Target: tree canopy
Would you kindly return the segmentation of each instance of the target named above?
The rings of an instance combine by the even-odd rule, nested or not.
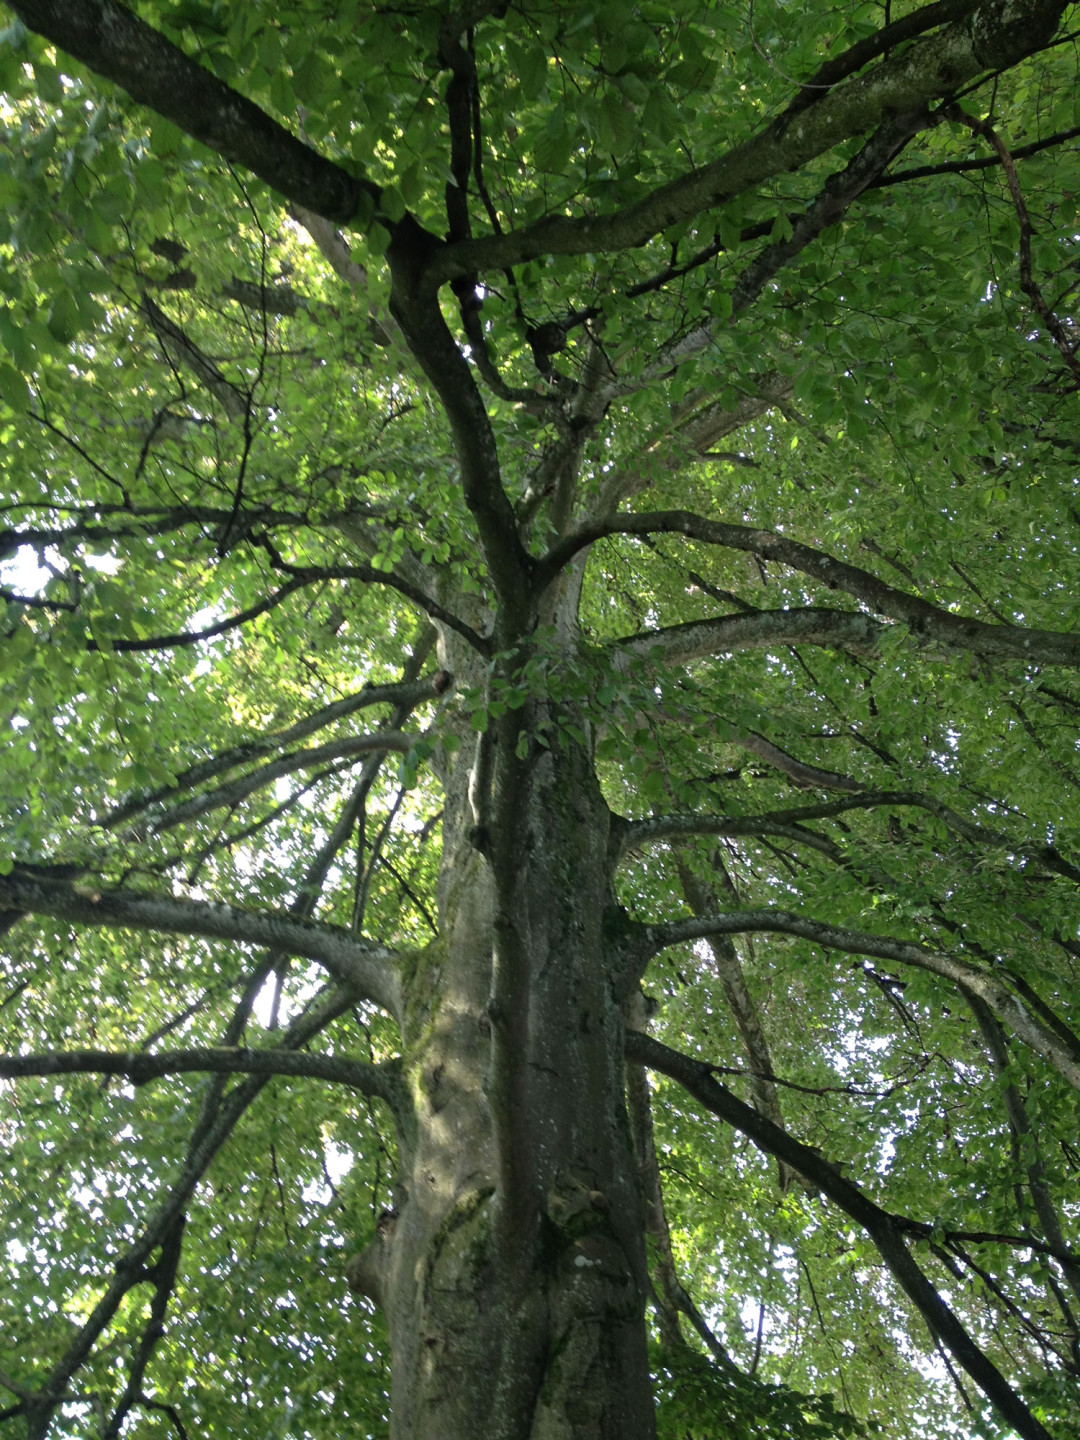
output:
[[[1080,1436],[1080,756],[1080,440],[1080,92],[1074,7],[1044,0],[908,3],[401,0],[8,0],[0,15],[0,1050],[0,1424],[32,1439],[123,1434],[595,1440],[660,1437]]]

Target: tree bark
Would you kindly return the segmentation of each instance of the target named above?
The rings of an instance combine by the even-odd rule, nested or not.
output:
[[[399,1206],[352,1268],[352,1280],[386,1310],[392,1354],[392,1435],[398,1440],[571,1440],[622,1440],[655,1434],[644,1317],[648,1289],[642,1196],[625,1106],[623,957],[612,899],[610,817],[584,746],[569,738],[554,707],[545,707],[550,747],[536,746],[509,781],[489,751],[504,741],[495,728],[475,749],[466,738],[445,769],[444,850],[439,890],[441,938],[407,958],[402,975],[403,1076],[411,1107],[400,1133]],[[490,773],[509,793],[478,797]],[[513,877],[488,855],[518,855]],[[454,673],[467,672],[469,656],[456,655]],[[520,971],[509,985],[496,966]]]

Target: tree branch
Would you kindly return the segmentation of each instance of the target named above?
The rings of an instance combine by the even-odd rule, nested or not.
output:
[[[786,113],[793,114],[810,106],[818,99],[821,91],[832,87],[856,72],[878,56],[932,29],[964,17],[976,8],[978,0],[938,0],[899,19],[858,41],[840,54],[823,63],[811,77],[802,83],[800,92]]]
[[[650,1093],[645,1067],[630,1061],[627,1065],[627,1108],[644,1198],[646,1229],[653,1242],[651,1265],[659,1281],[659,1293],[655,1295],[656,1321],[664,1345],[679,1345],[683,1343],[679,1314],[685,1315],[707,1346],[715,1361],[726,1367],[733,1367],[734,1363],[707,1323],[680,1279],[670,1231],[656,1146]]]
[[[462,637],[481,655],[489,655],[491,650],[490,642],[452,612],[447,610],[417,586],[393,570],[383,571],[367,565],[295,566],[279,559],[276,563],[284,573],[303,579],[358,579],[369,583],[386,585],[413,602],[432,620],[444,624]]]
[[[1076,379],[1080,380],[1080,364],[1076,344],[1071,341],[1064,326],[1046,300],[1033,275],[1031,249],[1033,229],[1020,186],[1013,157],[1002,139],[990,124],[967,114],[959,105],[950,107],[949,116],[969,128],[988,142],[994,150],[1002,166],[1019,225],[1020,239],[1019,267],[1021,288],[1044,323],[1067,367]]]
[[[448,418],[461,471],[462,493],[475,521],[483,555],[505,617],[513,630],[525,626],[531,606],[533,561],[521,542],[513,509],[503,486],[497,443],[485,405],[468,364],[444,320],[435,292],[422,281],[424,265],[437,242],[416,224],[402,223],[387,253],[392,275],[390,310],[400,325],[411,351],[439,397]],[[471,296],[461,303],[476,303]]]
[[[1071,1085],[1080,1091],[1080,1054],[1040,1020],[1004,984],[966,960],[910,942],[899,941],[814,920],[785,911],[764,908],[758,910],[736,911],[642,927],[636,958],[643,964],[665,947],[717,935],[764,933],[792,935],[841,952],[882,958],[926,971],[978,996],[1026,1044],[1044,1058]]]
[[[219,527],[229,522],[232,510],[202,505],[187,505],[174,507],[142,506],[126,503],[93,503],[82,507],[54,506],[56,510],[94,518],[79,519],[73,525],[0,530],[0,560],[12,557],[21,546],[63,546],[84,541],[111,541],[124,538],[140,538],[170,534],[186,526]],[[294,528],[307,520],[302,513],[274,511],[259,505],[243,512],[233,521],[232,542],[235,546],[239,532],[244,535],[257,526],[264,528],[283,526]],[[32,417],[70,445],[71,439],[40,415]],[[103,517],[130,517],[131,523],[113,525],[101,523]],[[82,458],[88,458],[84,452],[76,446]]]
[[[929,114],[923,106],[902,115],[888,117],[844,169],[829,175],[815,199],[803,212],[791,218],[791,232],[787,238],[768,245],[745,267],[731,291],[731,315],[723,320],[709,319],[660,349],[652,360],[632,379],[612,381],[603,392],[608,399],[631,393],[671,372],[676,366],[707,349],[720,329],[725,328],[751,308],[775,276],[819,236],[841,220],[848,209],[879,175],[913,135],[929,123]]]
[[[868,186],[868,191],[901,184],[914,180],[946,174],[955,174],[990,169],[1001,163],[996,156],[981,156],[961,160],[911,167],[880,176]],[[1080,126],[1074,126],[1011,151],[1013,161],[1026,158],[1080,136]]]
[[[705,943],[712,956],[737,1032],[750,1065],[750,1088],[754,1109],[778,1126],[783,1127],[784,1121],[770,1050],[758,1008],[747,985],[740,956],[730,936],[716,936]],[[703,882],[681,858],[677,863],[677,871],[686,901],[696,915],[714,915],[720,912],[720,906],[713,888]],[[712,861],[714,871],[731,900],[738,902],[737,892],[719,854],[714,854]],[[779,1161],[779,1180],[781,1189],[787,1189],[791,1178],[790,1170]]]
[[[916,637],[991,659],[1019,659],[1029,664],[1080,665],[1080,636],[1028,627],[995,625],[958,615],[893,587],[864,570],[774,532],[711,520],[687,511],[675,510],[609,517],[589,523],[552,548],[537,567],[541,583],[547,583],[583,547],[606,535],[620,533],[642,535],[669,533],[780,562],[855,597],[876,613],[905,623]],[[738,617],[746,621],[757,617]]]
[[[139,1343],[132,1361],[126,1386],[103,1433],[103,1440],[116,1440],[130,1411],[141,1391],[146,1369],[163,1334],[165,1317],[176,1284],[181,1256],[186,1217],[182,1212],[171,1228],[162,1238],[158,1260],[146,1271],[146,1278],[152,1280],[154,1293]]]
[[[710,1111],[749,1137],[757,1146],[800,1173],[861,1226],[871,1238],[894,1278],[922,1315],[935,1338],[941,1341],[1024,1440],[1053,1440],[991,1360],[978,1347],[953,1311],[949,1308],[910,1253],[903,1239],[903,1230],[927,1230],[878,1208],[859,1188],[846,1179],[817,1152],[804,1145],[740,1100],[714,1079],[709,1065],[684,1055],[639,1032],[629,1031],[624,1041],[627,1057],[673,1078]]]
[[[134,1403],[152,1411],[164,1414],[169,1418],[180,1440],[189,1440],[188,1432],[183,1424],[176,1406],[156,1399],[143,1392],[136,1397]]]
[[[607,647],[617,668],[624,668],[635,659],[670,665],[702,657],[750,649],[778,649],[793,645],[810,644],[870,656],[878,653],[881,641],[890,628],[864,614],[811,607],[794,610],[762,611],[678,624],[614,640]]]
[[[248,99],[219,80],[118,0],[12,0],[10,7],[30,30],[45,36],[60,49],[125,90],[134,100],[156,111],[233,164],[248,169],[288,199],[342,225],[378,208],[382,189],[368,180],[357,178],[304,143]]]
[[[837,789],[852,792],[863,790],[861,783],[851,777],[802,762],[756,732],[736,731],[732,734],[735,742],[785,775],[799,788]]]
[[[267,1077],[254,1074],[234,1088],[220,1105],[215,1107],[196,1128],[180,1171],[138,1237],[117,1257],[111,1257],[112,1278],[33,1401],[24,1401],[28,1440],[46,1440],[55,1406],[61,1402],[69,1380],[90,1356],[91,1351],[129,1291],[149,1277],[146,1266],[151,1254],[173,1234],[201,1177],[248,1107],[267,1083]],[[324,1001],[297,1019],[287,1030],[281,1048],[300,1049],[355,1002],[350,989],[327,995]]]
[[[1014,1157],[1027,1171],[1028,1188],[1037,1218],[1048,1243],[1046,1249],[1057,1258],[1064,1278],[1076,1300],[1080,1301],[1080,1269],[1075,1258],[1069,1255],[1039,1145],[1038,1127],[1032,1124],[1024,1099],[1010,1071],[1010,1058],[1006,1037],[1000,1024],[980,998],[969,993],[967,998],[989,1056],[991,1065],[999,1086],[1012,1133]],[[1080,1359],[1080,1336],[1075,1317],[1063,1296],[1059,1296],[1059,1307],[1071,1335],[1071,1351]]]
[[[148,652],[174,648],[183,648],[220,635],[240,627],[275,608],[296,591],[315,582],[309,578],[294,578],[268,596],[242,611],[200,631],[183,631],[136,640],[119,638],[98,640],[90,637],[86,642],[88,650],[130,653]]]
[[[705,835],[728,838],[764,836],[769,835],[807,845],[833,860],[840,860],[841,854],[834,842],[799,825],[773,820],[766,816],[731,817],[724,815],[668,815],[627,823],[626,828],[619,833],[619,856],[654,844],[669,843],[673,840]]]
[[[156,303],[149,294],[144,294],[140,303],[140,309],[160,341],[168,360],[178,369],[188,369],[221,405],[229,419],[233,421],[243,419],[249,411],[250,397],[225,377],[216,365]]]
[[[863,790],[847,799],[738,817],[723,815],[669,815],[624,822],[625,828],[619,832],[619,855],[630,849],[687,835],[783,834],[788,826],[803,838],[812,833],[802,829],[804,821],[829,818],[856,810],[880,807],[917,808],[934,815],[955,833],[975,844],[1008,851],[1053,873],[1080,883],[1080,870],[1062,857],[1055,847],[1031,845],[1022,840],[971,821],[932,797],[917,792]],[[757,826],[778,827],[766,830]]]
[[[805,109],[785,114],[722,157],[661,186],[636,203],[603,216],[549,217],[519,230],[447,246],[434,255],[428,269],[428,282],[437,286],[462,275],[519,264],[542,255],[600,254],[637,248],[668,227],[691,218],[779,174],[795,170],[840,143],[872,129],[894,115],[911,113],[949,94],[987,70],[1009,67],[1048,44],[1067,5],[1060,0],[1025,0],[1009,6],[988,0],[938,34],[917,40],[864,75],[828,90]]]
[[[16,865],[9,875],[0,876],[0,908],[50,916],[92,926],[113,926],[164,934],[178,934],[266,947],[281,953],[302,956],[321,964],[355,999],[368,999],[397,1016],[400,1008],[400,991],[393,965],[397,953],[381,945],[360,941],[339,927],[221,904],[164,895],[143,895],[121,890],[94,889],[85,879],[76,884],[51,876],[47,868]]]
[[[291,217],[308,232],[321,254],[337,275],[355,291],[367,294],[369,277],[365,268],[353,260],[347,239],[336,227],[321,215],[301,205],[291,205],[288,210]],[[369,296],[369,315],[376,343],[388,344],[393,341],[405,344],[398,325],[382,306],[371,306]]]
[[[393,1061],[386,1065],[364,1063],[337,1056],[282,1049],[251,1049],[240,1047],[205,1047],[163,1052],[78,1050],[18,1055],[0,1055],[0,1077],[8,1079],[79,1074],[121,1075],[139,1087],[153,1080],[185,1073],[244,1074],[311,1078],[346,1086],[365,1094],[386,1098],[394,1088],[396,1071]]]
[[[195,796],[137,827],[149,834],[159,834],[214,810],[233,805],[284,776],[300,770],[316,767],[328,761],[376,752],[406,754],[415,748],[421,737],[398,731],[382,731],[367,735],[344,736],[319,746],[286,754],[205,794]]]
[[[408,712],[424,701],[444,693],[453,682],[447,671],[437,671],[434,677],[378,686],[367,686],[310,714],[283,730],[267,734],[231,747],[179,773],[173,784],[148,793],[116,807],[102,823],[105,829],[114,829],[152,805],[166,801],[240,765],[253,761],[342,720],[364,708],[380,704],[394,704]]]

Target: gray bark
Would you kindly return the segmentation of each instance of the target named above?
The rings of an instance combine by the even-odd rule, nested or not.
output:
[[[515,784],[463,744],[447,774],[439,938],[402,967],[403,1077],[412,1108],[401,1135],[401,1205],[353,1267],[354,1283],[385,1306],[392,1349],[392,1434],[400,1440],[469,1440],[480,1434],[502,1440],[622,1440],[654,1434],[644,1317],[647,1281],[643,1202],[624,1101],[624,961],[618,933],[608,934],[611,899],[610,819],[587,756],[576,743],[556,741],[521,763]],[[520,858],[514,877],[487,856],[510,851]],[[478,794],[477,768],[493,778],[496,794]]]

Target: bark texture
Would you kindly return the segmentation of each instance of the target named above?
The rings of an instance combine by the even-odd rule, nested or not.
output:
[[[608,812],[582,747],[567,743],[543,750],[520,768],[518,791],[503,804],[517,833],[507,840],[494,816],[480,834],[474,809],[481,756],[462,749],[448,775],[444,857],[440,890],[442,938],[410,958],[403,975],[404,1077],[411,1105],[403,1128],[400,1213],[386,1220],[353,1280],[385,1304],[393,1353],[393,1432],[400,1440],[448,1440],[480,1434],[512,1440],[647,1437],[654,1431],[643,1315],[647,1288],[643,1205],[624,1102],[624,1000],[620,946],[606,937],[611,905]],[[522,855],[509,911],[503,872],[477,848],[510,844]],[[526,989],[515,1012],[498,993],[495,968],[525,968],[503,992]]]

